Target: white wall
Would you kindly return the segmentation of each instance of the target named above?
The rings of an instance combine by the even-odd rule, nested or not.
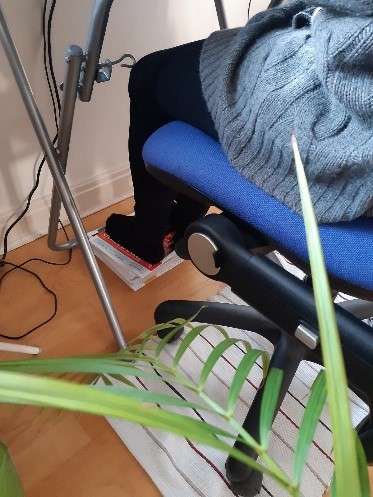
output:
[[[68,168],[68,180],[75,199],[83,216],[96,211],[131,195],[132,191],[127,154],[128,106],[127,86],[129,71],[115,66],[111,82],[95,86],[91,103],[77,103]],[[113,5],[101,58],[115,59],[125,52],[131,52],[137,59],[149,52],[206,37],[212,31],[218,29],[213,0],[116,0]],[[14,219],[33,184],[36,168],[40,158],[40,149],[25,111],[3,52],[0,46],[0,234],[1,240],[6,226]],[[2,0],[2,5],[36,98],[50,134],[55,135],[51,101],[43,70],[42,11],[43,0]],[[58,0],[52,27],[53,56],[57,82],[63,81],[64,72],[64,55],[68,44],[78,44],[84,48],[94,0]],[[40,187],[36,193],[29,213],[13,232],[9,242],[10,249],[21,245],[45,233],[47,229],[51,186],[50,176],[46,168]],[[229,26],[241,25],[246,21],[248,0],[226,0],[226,7]],[[266,0],[252,0],[251,14],[265,8]]]

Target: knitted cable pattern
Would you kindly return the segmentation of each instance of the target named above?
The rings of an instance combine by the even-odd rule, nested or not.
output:
[[[220,141],[233,167],[251,181],[301,215],[301,205],[290,141],[292,130],[296,134],[305,167],[318,222],[335,222],[373,214],[373,33],[372,2],[322,1],[317,3],[329,8],[318,9],[309,2],[296,0],[288,5],[260,13],[241,28],[213,33],[204,44],[200,64],[200,73],[203,92],[218,133]],[[349,15],[349,4],[359,4],[362,15]]]

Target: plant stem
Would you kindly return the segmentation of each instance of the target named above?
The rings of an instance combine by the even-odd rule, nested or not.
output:
[[[245,431],[243,427],[232,418],[229,422],[232,427],[242,438],[243,442],[247,444],[251,448],[258,454],[266,465],[268,469],[268,473],[271,477],[277,481],[295,497],[298,497],[294,493],[295,488],[293,483],[289,479],[287,475],[282,471],[273,459],[269,455],[266,448],[262,447],[259,443],[257,443],[253,437]]]

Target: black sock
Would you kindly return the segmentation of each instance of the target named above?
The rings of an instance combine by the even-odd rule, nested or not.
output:
[[[106,232],[115,242],[132,252],[143,260],[152,264],[160,262],[165,256],[165,251],[163,243],[164,238],[168,232],[175,231],[174,241],[180,240],[184,235],[185,230],[191,223],[204,216],[208,210],[208,206],[199,203],[181,194],[178,201],[174,203],[171,213],[169,226],[163,228],[157,227],[151,221],[150,216],[128,216],[120,214],[113,214],[106,220]]]
[[[153,230],[149,231],[148,227],[139,225],[134,216],[127,216],[119,214],[113,214],[106,220],[106,232],[115,242],[127,249],[145,261],[152,264],[158,263],[165,257],[165,253],[163,245],[163,240],[166,233],[162,230],[157,231]]]
[[[171,212],[170,221],[170,227],[176,231],[175,237],[175,241],[180,240],[184,235],[186,228],[193,222],[205,216],[208,210],[209,206],[198,202],[191,199],[182,195],[174,204]]]

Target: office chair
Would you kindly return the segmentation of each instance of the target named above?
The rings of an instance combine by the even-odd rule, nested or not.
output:
[[[179,317],[188,319],[200,310],[197,321],[254,331],[268,339],[275,346],[270,365],[281,369],[284,373],[278,409],[286,393],[300,362],[305,359],[322,364],[318,327],[311,281],[299,279],[284,269],[272,255],[275,249],[306,273],[310,274],[303,218],[241,176],[229,163],[219,144],[204,133],[183,122],[175,121],[160,128],[146,142],[143,152],[148,171],[155,177],[175,190],[199,201],[218,207],[223,213],[209,215],[191,224],[186,231],[181,250],[201,272],[210,278],[226,283],[248,306],[207,302],[169,301],[161,303],[155,311],[155,321],[160,323]],[[320,232],[326,265],[332,289],[358,298],[335,305],[337,320],[350,387],[364,399],[371,410],[373,403],[373,329],[361,320],[373,316],[373,218],[361,218],[354,221],[320,225]],[[255,496],[261,488],[262,475],[229,456],[226,465],[227,476],[236,492],[244,496]],[[257,439],[259,412],[263,388],[257,394],[242,426]],[[369,415],[358,429],[369,461],[373,463],[372,420]],[[251,450],[237,440],[236,446],[255,458]]]

